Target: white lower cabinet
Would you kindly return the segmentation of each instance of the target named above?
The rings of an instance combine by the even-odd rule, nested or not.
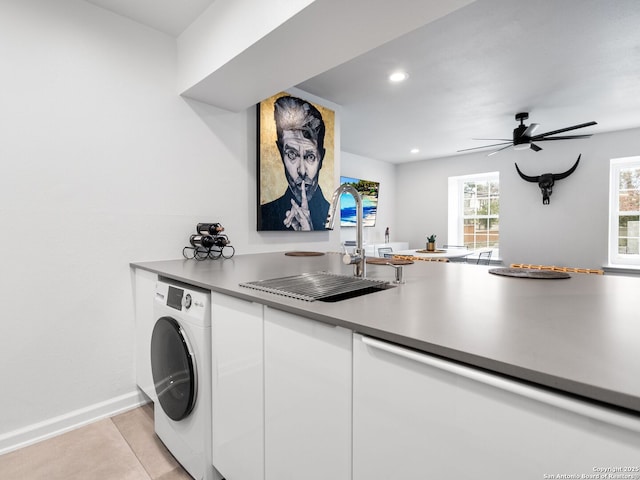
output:
[[[570,478],[640,478],[640,448],[640,418],[460,365],[356,334],[354,338],[353,377],[353,480],[427,479],[453,479],[472,478],[496,480]],[[609,475],[631,475],[627,477],[605,476]]]
[[[213,292],[212,301],[213,383],[213,464],[227,480],[405,480],[478,478],[491,480],[579,478],[640,478],[640,417],[601,406],[357,334],[347,330]]]
[[[321,323],[266,307],[264,328],[265,348],[265,480],[349,480],[351,476],[351,436],[352,332],[346,329]]]
[[[136,383],[152,401],[156,401],[157,397],[151,369],[151,360],[150,349],[152,332],[155,324],[153,309],[154,299],[158,277],[156,273],[138,268],[131,269],[133,288],[136,344],[135,359]]]
[[[263,305],[212,292],[212,376],[212,427],[213,432],[212,445],[212,457],[215,468],[228,480],[264,480],[263,357]]]

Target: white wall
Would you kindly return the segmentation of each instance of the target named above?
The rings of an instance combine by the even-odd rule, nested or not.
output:
[[[439,243],[446,243],[455,239],[447,239],[447,184],[448,177],[494,171],[500,171],[500,253],[504,263],[525,263],[558,265],[589,268],[600,268],[607,263],[609,180],[609,159],[637,155],[640,150],[640,129],[594,135],[591,139],[539,143],[543,150],[539,152],[506,150],[490,157],[484,152],[400,165],[397,169],[397,223],[400,236],[408,239],[412,248],[422,247],[426,234],[436,232]],[[581,152],[582,156],[578,169],[569,177],[555,183],[549,205],[543,205],[538,184],[525,182],[517,174],[513,163],[517,163],[523,173],[533,176],[545,173],[560,173],[569,170]]]
[[[384,243],[384,235],[386,227],[390,227],[390,241],[406,241],[398,236],[396,226],[396,210],[395,206],[396,190],[396,182],[395,165],[342,151],[341,156],[341,166],[340,175],[380,182],[379,199],[376,226],[364,228],[364,242],[371,243]],[[341,242],[348,240],[356,240],[356,227],[341,227],[340,232]]]
[[[327,250],[329,243],[339,244],[339,232],[256,232],[256,109],[234,114],[176,95],[176,40],[80,0],[3,0],[0,4],[0,105],[0,230],[0,294],[3,307],[0,352],[3,392],[0,396],[0,452],[32,431],[37,432],[138,401],[134,378],[132,295],[129,262],[179,258],[197,221],[221,221],[238,254],[291,249]]]

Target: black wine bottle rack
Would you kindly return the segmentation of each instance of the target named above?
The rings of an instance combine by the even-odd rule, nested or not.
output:
[[[235,249],[232,245],[227,235],[223,233],[224,227],[219,223],[198,223],[196,227],[196,233],[190,235],[189,241],[190,245],[183,248],[183,256],[188,259],[203,260],[209,259],[230,258],[235,254]]]

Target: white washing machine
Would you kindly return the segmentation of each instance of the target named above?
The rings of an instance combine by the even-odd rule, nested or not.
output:
[[[175,282],[159,279],[156,285],[153,313],[155,322],[151,337],[151,366],[156,398],[154,412],[155,432],[176,459],[195,480],[218,480],[222,478],[213,467],[211,456],[212,432],[211,371],[211,292]]]

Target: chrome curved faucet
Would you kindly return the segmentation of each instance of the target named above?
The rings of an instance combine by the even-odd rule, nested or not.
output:
[[[356,204],[356,227],[357,231],[356,240],[356,249],[354,254],[345,253],[342,263],[354,265],[354,276],[362,278],[366,277],[366,264],[365,253],[363,245],[363,204],[362,199],[359,193],[352,185],[346,184],[341,184],[335,191],[333,195],[325,224],[325,229],[333,230],[335,218],[335,214],[340,200],[340,196],[344,193],[349,193],[354,197]]]

